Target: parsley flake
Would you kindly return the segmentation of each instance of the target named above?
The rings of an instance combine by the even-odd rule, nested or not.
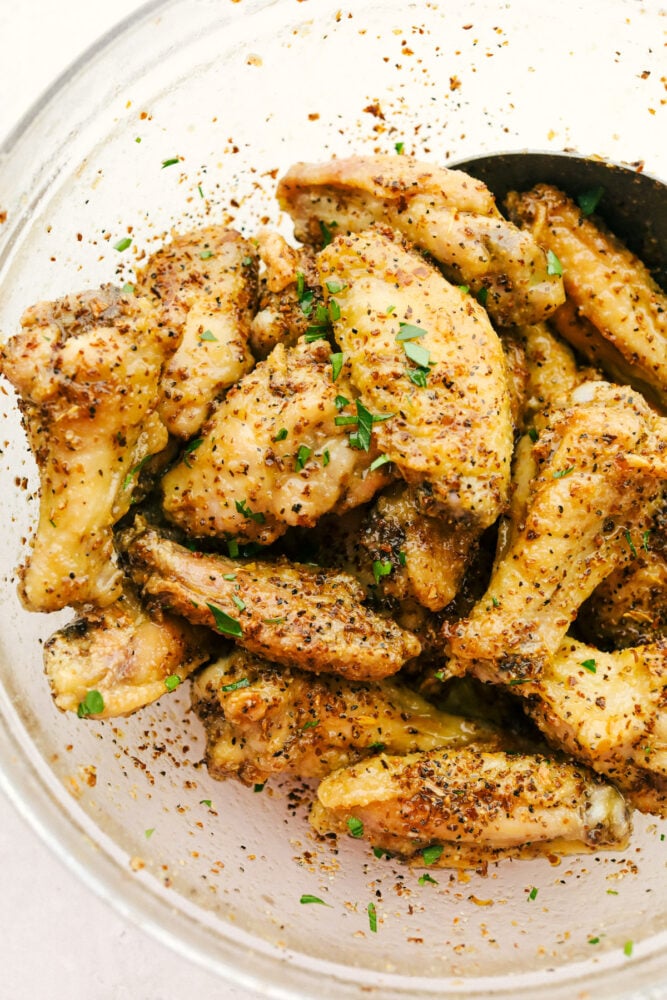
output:
[[[426,335],[427,331],[419,326],[403,322],[399,322],[400,329],[395,339],[399,342],[405,342],[420,338]]]
[[[404,151],[404,143],[403,141],[399,141],[394,144],[394,146],[395,150],[398,155],[401,155]]]
[[[325,449],[322,456],[322,463],[323,467],[327,467],[330,462],[330,453],[328,449]]]
[[[630,957],[632,954],[634,945],[632,939],[625,942],[623,950],[626,957]]]
[[[259,524],[263,524],[265,521],[265,515],[261,512],[253,512],[249,507],[246,499],[241,500],[235,500],[235,509],[245,518],[253,521]]]
[[[563,272],[562,264],[557,256],[550,248],[547,252],[547,274],[549,275],[562,276]]]
[[[174,691],[181,683],[181,679],[177,674],[172,674],[165,678],[164,682],[166,689],[170,692]]]
[[[411,382],[421,388],[426,388],[427,384],[427,380],[429,373],[429,369],[422,367],[418,367],[408,371],[407,375]]]
[[[273,439],[274,442],[278,442],[286,439],[288,435],[288,429],[283,427],[278,431]]]
[[[265,782],[261,783],[255,783],[253,787],[253,792],[256,793],[261,793],[263,790],[265,786]]]
[[[213,616],[216,629],[219,633],[235,637],[241,637],[243,633],[242,628],[239,622],[214,605],[207,602],[207,607]]]
[[[424,873],[419,877],[418,882],[419,885],[423,885],[429,883],[434,885],[438,885],[438,882],[427,873]]]
[[[121,290],[123,294],[127,294],[129,295],[134,294],[135,288],[134,284],[128,282],[123,285]]]
[[[581,662],[581,666],[592,673],[596,673],[596,663],[595,659],[587,659]]]
[[[333,236],[331,229],[337,226],[337,221],[332,221],[328,224],[321,219],[319,223],[324,247],[328,246],[332,242]]]
[[[162,161],[161,169],[174,165],[178,164],[180,161],[180,157],[172,157],[174,158],[169,158]]]
[[[580,193],[577,198],[577,202],[582,211],[583,215],[587,216],[593,213],[596,209],[604,194],[605,190],[603,186],[599,186]]]
[[[317,896],[309,894],[302,894],[300,898],[300,903],[304,905],[311,904],[317,904],[326,906],[330,906],[330,905]]]
[[[334,400],[334,405],[338,410],[342,409],[350,403],[349,399],[342,395],[337,395]],[[356,424],[356,417],[354,421]]]
[[[428,367],[430,363],[430,352],[419,344],[412,341],[408,341],[403,344],[405,355],[419,367],[428,371]]]
[[[249,679],[246,677],[239,680],[222,686],[221,689],[224,692],[230,692],[247,687],[250,685]]]
[[[207,249],[203,249],[199,255],[200,259],[205,260],[210,258],[214,256],[213,250]]]
[[[132,239],[128,237],[125,237],[115,243],[112,247],[118,252],[122,252],[129,248],[132,243]]]
[[[346,283],[335,279],[324,282],[326,287],[330,294],[334,295],[339,293],[347,287]]]
[[[476,294],[476,298],[480,305],[486,306],[488,295],[488,289],[482,286]]]
[[[199,337],[200,341],[218,342],[218,338],[214,335],[210,329],[208,329],[202,332]]]
[[[375,904],[373,902],[369,902],[367,909],[370,930],[373,934],[377,932],[377,913]]]
[[[528,895],[528,899],[531,901],[535,900],[537,896],[539,891],[537,887],[532,887]]]
[[[104,699],[100,692],[96,690],[90,690],[79,704],[77,710],[77,714],[79,718],[101,713],[104,709]]]
[[[346,822],[347,827],[352,837],[357,838],[357,839],[363,837],[364,828],[362,821],[355,817],[349,817]]]
[[[295,470],[299,471],[303,470],[312,452],[312,449],[305,445],[300,445],[297,454],[295,462]]]
[[[624,536],[630,550],[631,554],[635,557],[637,556],[637,551],[633,541],[629,530],[625,528],[624,532]]]
[[[556,479],[564,478],[568,476],[574,472],[574,467],[567,467],[567,468],[560,470],[555,471],[553,474],[553,478]]]
[[[332,368],[332,381],[335,382],[339,376],[344,363],[344,353],[336,353],[331,355],[330,356],[330,361]]]
[[[196,449],[200,447],[203,442],[203,438],[192,439],[185,447],[182,456],[182,460],[186,467],[191,468],[189,457]]]
[[[422,857],[424,864],[430,866],[439,860],[443,852],[443,845],[432,845],[422,850]]]
[[[374,471],[384,465],[391,462],[390,457],[386,454],[382,454],[372,462],[369,468],[369,471]]]
[[[381,578],[390,574],[393,568],[391,561],[385,560],[374,560],[372,567],[376,584],[379,584]]]
[[[302,727],[301,726],[302,731],[317,727],[319,724],[320,719],[308,720]]]

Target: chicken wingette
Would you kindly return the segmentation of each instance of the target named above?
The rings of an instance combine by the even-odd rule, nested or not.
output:
[[[210,226],[183,233],[174,233],[170,242],[150,256],[146,264],[137,274],[136,291],[150,298],[161,324],[173,339],[175,350],[162,376],[159,413],[170,433],[182,439],[193,438],[223,392],[253,366],[253,359],[248,343],[257,297],[257,252],[252,242],[245,239],[236,231],[219,226]]]
[[[489,751],[474,747],[442,749],[402,756],[383,754],[332,773],[320,783],[310,819],[318,833],[339,832],[366,839],[373,847],[397,853],[417,864],[440,867],[476,866],[508,855],[621,847],[627,843],[630,831],[629,814],[621,794],[586,768],[533,755]]]
[[[151,615],[128,585],[113,604],[101,609],[89,609],[51,636],[44,646],[44,664],[56,705],[63,711],[77,711],[91,690],[101,694],[103,708],[94,717],[105,718],[126,715],[165,695],[210,658],[215,639],[208,629],[198,628],[185,621],[166,614]]]
[[[350,378],[360,394],[351,444],[370,446],[371,439],[406,481],[419,487],[421,509],[477,526],[480,530],[494,522],[507,501],[512,445],[510,402],[502,346],[483,309],[464,289],[450,284],[441,274],[390,230],[378,228],[335,238],[317,257],[321,279],[333,311],[334,335],[350,366]]]
[[[113,548],[112,526],[128,511],[142,465],[167,444],[168,434],[156,410],[158,402],[160,374],[172,348],[166,331],[159,328],[148,301],[122,295],[116,288],[108,287],[37,304],[23,315],[21,331],[2,347],[1,370],[17,390],[25,427],[40,473],[40,510],[31,552],[20,572],[20,595],[26,609],[45,612],[90,602],[100,605],[110,604],[120,596],[123,578]]]
[[[565,299],[561,279],[549,266],[545,255],[530,234],[523,232],[500,215],[491,192],[480,182],[460,171],[437,167],[406,156],[359,156],[322,163],[295,163],[280,180],[277,193],[281,206],[294,218],[297,239],[320,246],[337,233],[360,232],[376,222],[387,224],[403,233],[417,247],[430,253],[454,282],[469,285],[474,294],[482,295],[491,316],[501,325],[531,323],[544,319]]]
[[[295,347],[285,348],[281,343],[231,390],[203,430],[196,447],[186,452],[183,461],[166,474],[162,484],[165,511],[169,519],[195,536],[235,537],[236,541],[269,544],[294,525],[309,527],[329,511],[340,513],[370,499],[391,477],[386,464],[371,468],[378,451],[350,446],[349,429],[342,417],[357,396],[346,363],[334,370],[331,348],[326,340],[309,341],[303,337]]]
[[[334,672],[350,679],[377,679],[396,673],[405,662],[419,654],[421,645],[413,635],[397,626],[391,619],[384,619],[363,604],[365,590],[349,575],[280,560],[271,562],[245,561],[194,552],[169,540],[139,521],[124,533],[121,543],[129,560],[132,575],[148,601],[179,614],[195,624],[208,625],[246,649],[275,662],[316,672]]]
[[[629,389],[595,381],[574,389],[570,406],[555,408],[532,450],[537,472],[521,492],[523,503],[514,503],[516,523],[512,527],[485,594],[467,618],[453,627],[450,639],[451,672],[470,672],[487,681],[519,683],[538,674],[555,653],[582,604],[600,582],[616,568],[632,560],[662,495],[662,482],[667,476],[667,422],[655,414],[640,396]]]
[[[558,332],[568,339],[594,363],[606,367],[612,377],[629,382],[641,390],[648,385],[663,407],[667,407],[667,297],[652,278],[646,266],[598,221],[585,216],[577,204],[552,185],[541,184],[526,193],[510,192],[507,201],[510,217],[533,234],[537,242],[557,257],[569,303],[560,318],[554,316]]]
[[[192,707],[205,726],[207,737],[206,766],[214,778],[237,777],[246,784],[263,782],[274,774],[289,773],[303,778],[320,777],[375,752],[405,753],[442,747],[461,747],[473,741],[497,748],[502,738],[492,726],[444,713],[403,685],[389,681],[356,683],[332,676],[314,676],[294,668],[278,666],[238,648],[201,671],[193,681]]]

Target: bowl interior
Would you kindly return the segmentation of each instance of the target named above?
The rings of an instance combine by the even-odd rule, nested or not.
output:
[[[250,234],[265,222],[291,232],[274,199],[275,178],[295,160],[396,149],[441,163],[498,150],[574,150],[630,164],[642,160],[653,174],[667,178],[664,96],[659,64],[665,17],[633,0],[539,7],[525,2],[408,3],[389,0],[344,8],[330,1],[258,0],[224,6],[199,0],[177,0],[149,8],[73,71],[11,139],[0,160],[0,182],[10,214],[0,233],[0,330],[13,333],[25,305],[130,275],[133,262],[175,227],[222,220]],[[346,997],[381,984],[384,996],[532,995],[538,984],[546,996],[571,996],[575,979],[591,995],[638,989],[667,974],[660,953],[667,941],[667,905],[664,901],[664,824],[638,816],[631,847],[617,854],[498,864],[486,876],[434,873],[439,885],[418,885],[418,874],[347,842],[316,844],[307,825],[309,787],[289,782],[271,783],[262,793],[212,781],[202,766],[203,735],[184,688],[128,719],[88,724],[56,712],[42,673],[41,643],[70,616],[27,615],[17,603],[14,575],[37,511],[35,473],[11,394],[3,395],[2,491],[6,534],[1,559],[0,706],[5,725],[0,741],[4,786],[60,853],[119,909],[201,963],[276,996],[313,995]],[[376,934],[369,927],[367,905],[373,901],[379,914]],[[329,906],[302,906],[302,893],[320,896]],[[121,254],[112,245],[128,234],[133,246]]]

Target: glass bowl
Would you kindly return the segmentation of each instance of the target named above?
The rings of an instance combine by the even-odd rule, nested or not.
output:
[[[393,152],[397,143],[423,159],[449,163],[481,153],[527,149],[570,150],[636,165],[667,179],[664,65],[665,11],[637,0],[536,4],[530,0],[423,3],[387,0],[343,6],[330,0],[174,1],[149,5],[103,40],[61,78],[8,139],[0,156],[0,184],[8,214],[0,230],[0,330],[14,333],[25,305],[130,274],[132,262],[174,226],[224,220],[251,233],[262,219],[290,232],[274,201],[275,178],[294,161],[363,152]],[[617,854],[499,863],[486,876],[437,873],[438,885],[418,883],[418,874],[344,840],[330,847],[314,841],[307,823],[308,789],[286,781],[269,785],[261,794],[211,780],[202,766],[203,734],[189,707],[187,685],[128,719],[88,723],[55,710],[42,672],[41,643],[70,616],[27,615],[18,604],[14,576],[36,513],[36,475],[10,392],[3,386],[2,490],[5,530],[0,617],[0,754],[3,787],[58,854],[122,913],[207,969],[274,997],[358,998],[376,990],[384,997],[563,997],[660,996],[667,985],[664,824],[638,816],[631,846]],[[329,906],[303,906],[301,894],[319,895]],[[377,906],[377,932],[368,927],[367,905]],[[132,246],[122,254],[113,245],[129,234]]]

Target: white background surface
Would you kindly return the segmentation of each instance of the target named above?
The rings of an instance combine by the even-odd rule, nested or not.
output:
[[[21,1000],[172,1000],[180,998],[252,1000],[258,996],[227,985],[179,958],[113,912],[72,875],[16,813],[12,805],[0,793],[0,927],[2,934],[2,970],[0,974],[0,997]],[[0,0],[0,138],[5,135],[32,103],[62,70],[100,35],[141,5],[137,0]]]

